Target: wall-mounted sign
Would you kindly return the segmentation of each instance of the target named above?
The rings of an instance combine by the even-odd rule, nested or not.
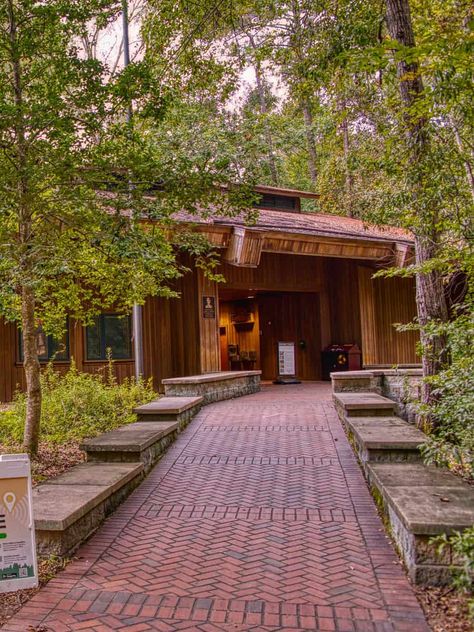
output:
[[[278,368],[279,376],[290,376],[294,377],[296,375],[295,356],[295,342],[278,342]]]
[[[216,309],[215,296],[203,296],[202,299],[203,303],[202,307],[203,311],[202,313],[204,319],[216,319]]]
[[[0,592],[4,593],[20,589],[37,587],[38,582],[34,522],[32,511],[31,473],[29,459],[26,454],[0,455]]]

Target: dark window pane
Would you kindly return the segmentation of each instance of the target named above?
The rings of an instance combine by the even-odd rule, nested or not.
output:
[[[112,359],[127,359],[131,357],[131,342],[130,321],[130,317],[122,317],[115,315],[103,314],[104,321],[105,349],[111,349]]]
[[[100,318],[96,317],[93,324],[86,327],[86,356],[87,360],[97,360],[101,359],[101,345],[100,322]]]
[[[263,194],[255,205],[258,208],[265,208],[281,210],[296,210],[297,206],[296,202],[297,198],[293,197],[267,194]]]
[[[36,334],[36,344],[39,360],[45,362],[49,360],[69,360],[69,324],[67,321],[66,326],[66,332],[59,341],[50,335],[45,335],[41,326],[38,327]],[[24,358],[23,337],[20,329],[18,338],[19,350],[19,358],[21,362]]]

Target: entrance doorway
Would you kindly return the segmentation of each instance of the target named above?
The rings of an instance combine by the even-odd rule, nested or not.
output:
[[[321,335],[319,293],[298,292],[275,292],[232,290],[227,288],[220,291],[220,317],[221,365],[229,370],[261,369],[263,380],[274,380],[278,375],[277,352],[278,341],[295,343],[297,377],[302,380],[321,380]]]

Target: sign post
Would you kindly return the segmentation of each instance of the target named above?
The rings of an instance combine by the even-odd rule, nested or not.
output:
[[[30,464],[28,454],[12,454],[10,455],[0,455],[0,593],[10,592],[26,588],[32,588],[38,586],[38,578],[34,523],[32,508],[32,493]]]
[[[295,359],[296,355],[295,346],[295,342],[278,342],[277,344],[278,376],[274,383],[277,384],[297,384],[301,382],[296,377],[296,363]]]

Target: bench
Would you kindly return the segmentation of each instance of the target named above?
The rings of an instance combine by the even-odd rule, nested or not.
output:
[[[136,407],[133,411],[137,416],[138,422],[163,422],[170,421],[177,422],[181,431],[199,411],[202,405],[203,397],[199,396],[187,397],[168,397],[164,396],[147,404]]]
[[[202,404],[207,404],[223,400],[251,394],[260,391],[260,381],[261,371],[236,371],[220,372],[176,378],[170,378],[162,380],[165,390],[165,396],[184,397],[202,397]]]
[[[176,438],[179,430],[177,422],[137,422],[124,426],[91,439],[85,439],[80,448],[86,452],[88,462],[137,462],[142,462],[146,474],[157,461],[159,457]]]
[[[367,477],[373,492],[381,507],[388,518],[392,535],[400,551],[412,580],[417,584],[444,585],[451,582],[453,571],[461,561],[455,559],[449,546],[440,554],[430,540],[433,536],[461,531],[474,524],[474,488],[447,470],[418,463],[368,463],[367,468]]]
[[[103,521],[137,487],[144,477],[144,467],[142,463],[118,463],[114,464],[86,463],[74,467],[65,473],[33,489],[33,509],[38,555],[43,556],[56,555],[63,556],[70,555]]]
[[[346,417],[345,422],[349,437],[352,442],[363,467],[370,462],[412,462],[421,461],[420,447],[427,439],[424,433],[397,417]]]

